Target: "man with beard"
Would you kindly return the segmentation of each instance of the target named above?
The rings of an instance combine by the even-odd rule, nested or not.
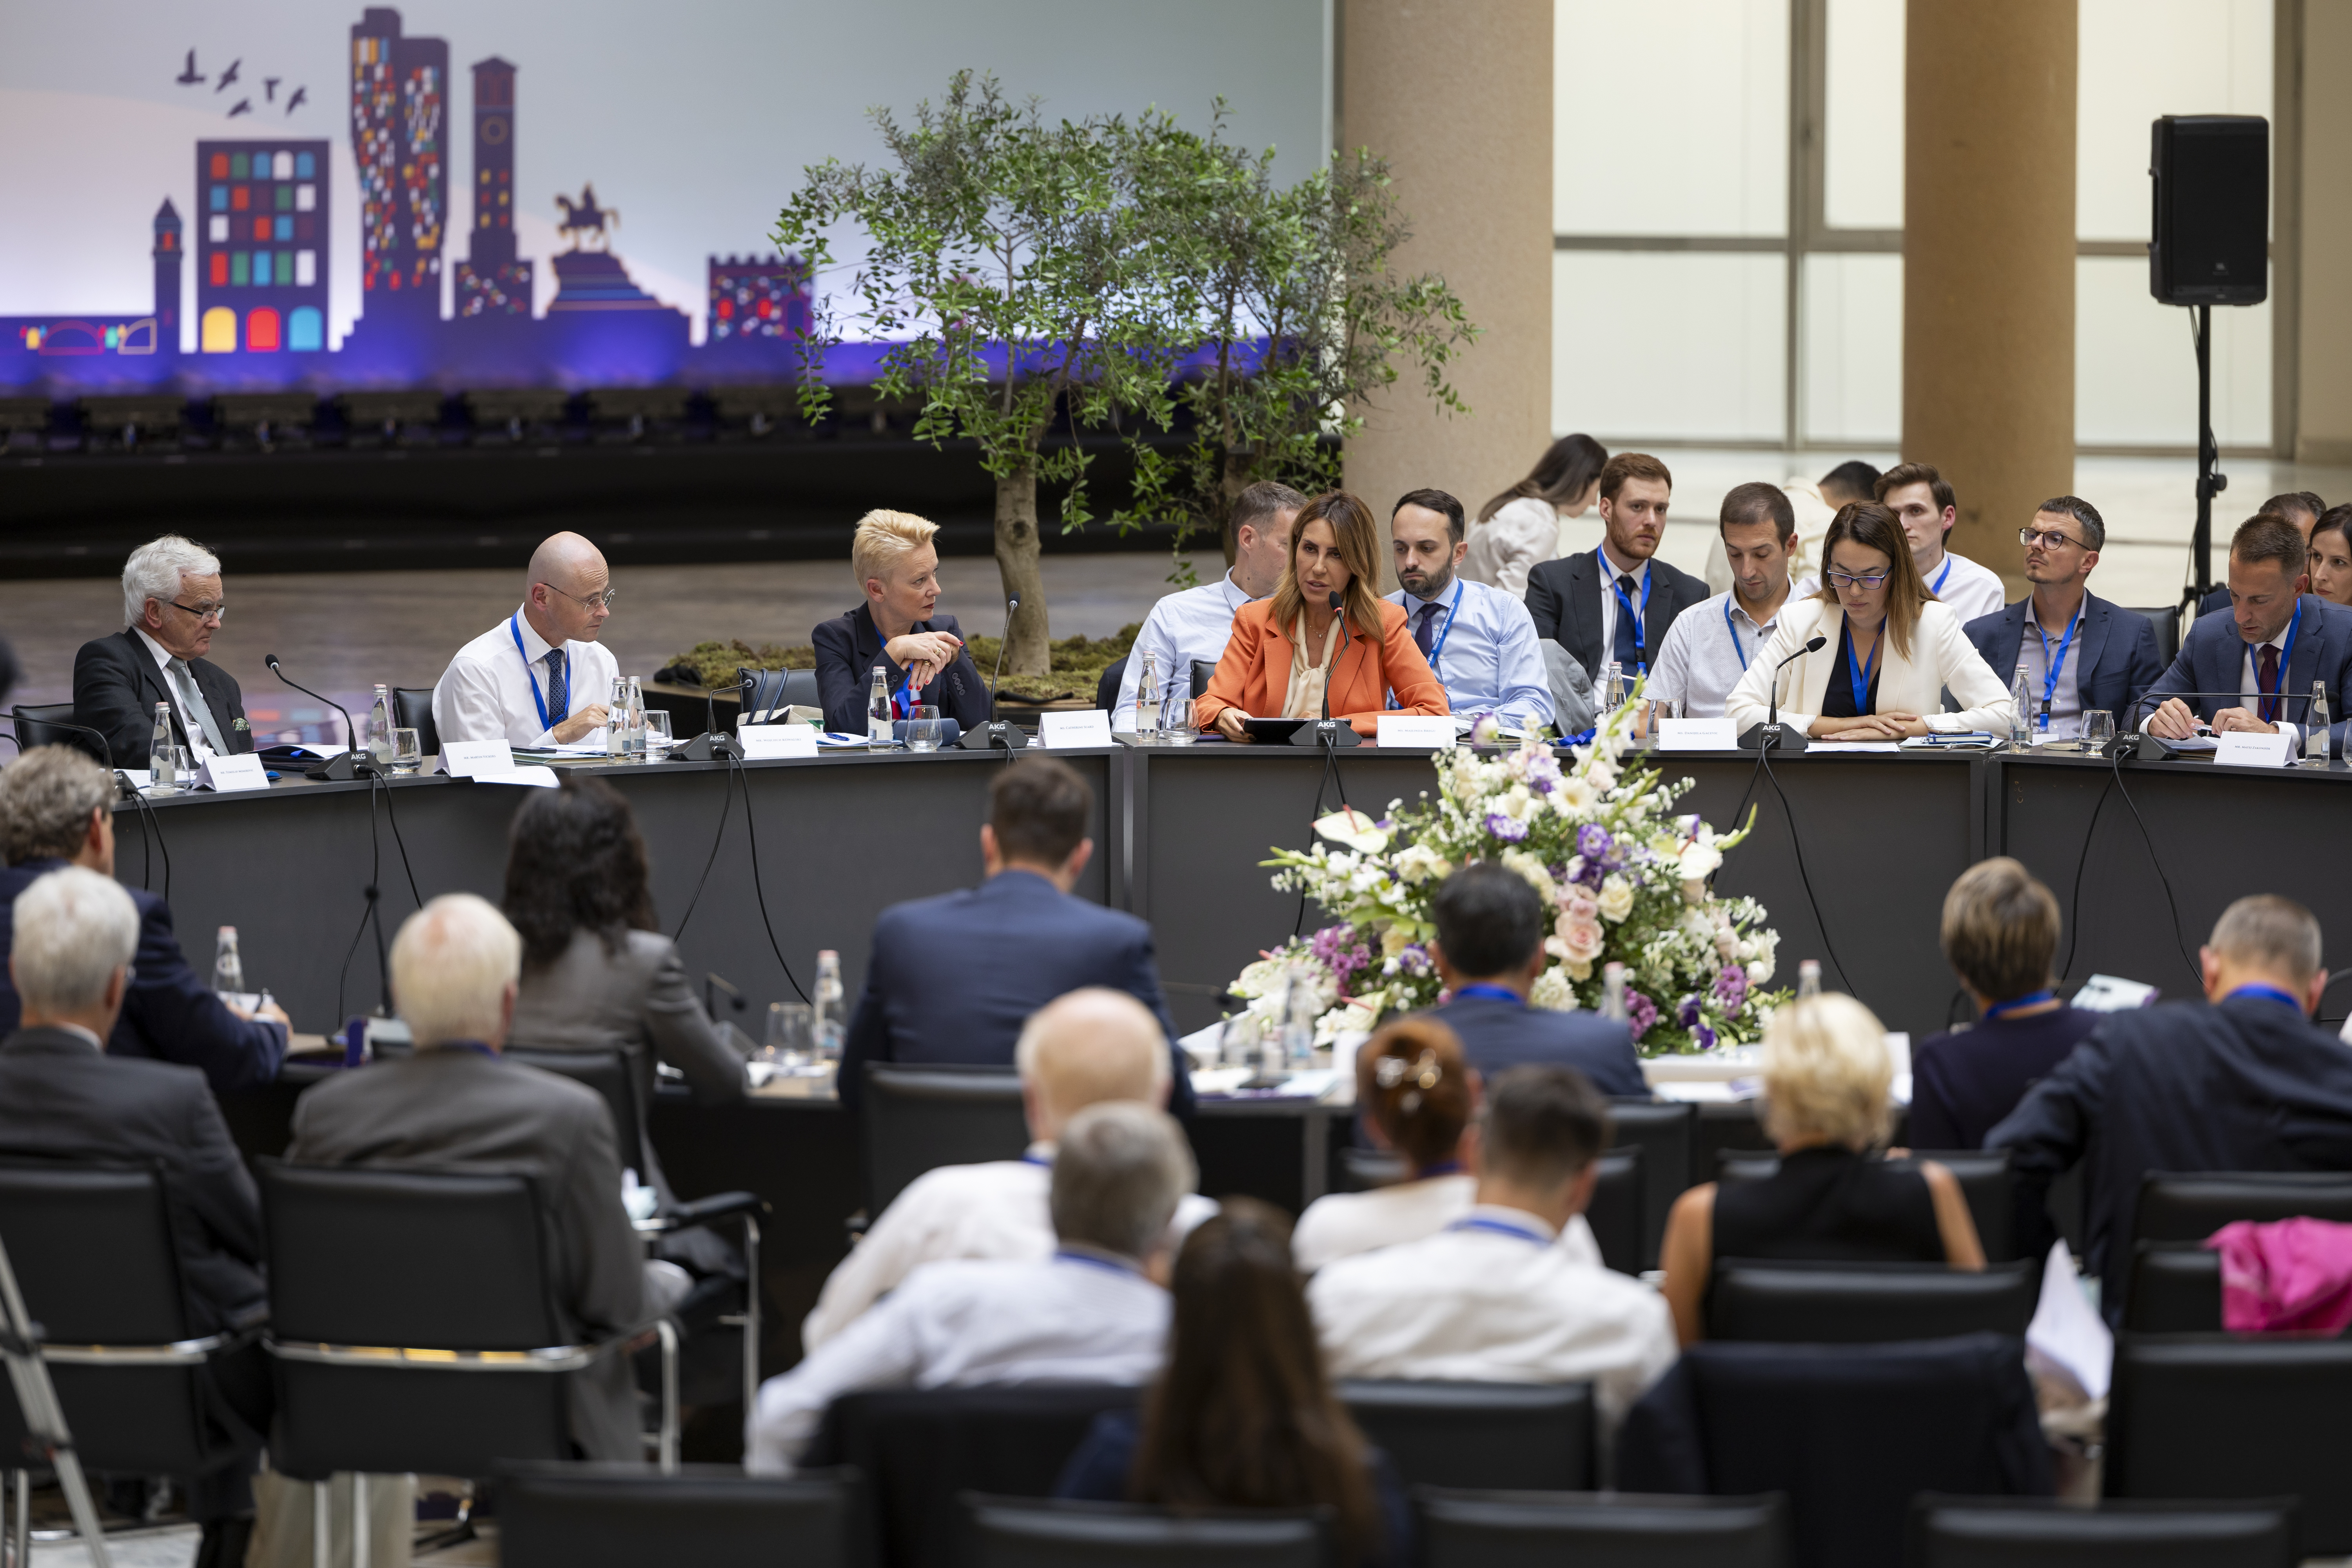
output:
[[[1402,496],[1392,510],[1391,532],[1394,569],[1402,589],[1389,599],[1404,608],[1414,642],[1446,690],[1454,716],[1465,726],[1488,712],[1507,728],[1540,728],[1553,722],[1554,710],[1540,646],[1530,614],[1517,595],[1460,575],[1458,569],[1467,550],[1464,508],[1458,499],[1440,489],[1418,489]]]

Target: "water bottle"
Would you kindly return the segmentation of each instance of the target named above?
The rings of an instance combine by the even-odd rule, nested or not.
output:
[[[2012,708],[2009,738],[2012,751],[2023,752],[2031,749],[2035,731],[2046,728],[2047,717],[2036,712],[2026,666],[2021,662],[2015,668],[2011,696]]]
[[[1821,965],[1818,960],[1808,959],[1801,962],[1799,968],[1799,979],[1796,994],[1799,1000],[1819,996],[1822,991],[1821,981]]]
[[[157,701],[154,706],[155,716],[151,742],[150,766],[152,784],[159,789],[174,788],[173,747],[170,704],[166,701]]]
[[[1629,1012],[1626,1000],[1626,979],[1624,963],[1612,961],[1604,965],[1602,996],[1598,1014],[1603,1018],[1622,1022],[1629,1021]]]
[[[1625,683],[1621,663],[1612,659],[1607,663],[1603,671],[1601,692],[1601,706],[1603,712],[1613,711],[1625,702]]]
[[[2323,681],[2315,679],[2308,711],[2301,761],[2302,766],[2324,768],[2328,765],[2330,714]]]
[[[888,690],[887,667],[878,663],[873,668],[869,687],[868,717],[868,742],[870,750],[889,749],[894,743],[892,704]]]
[[[618,761],[642,762],[646,749],[643,698],[638,678],[623,676],[614,679],[608,710],[606,751]]]
[[[1286,1071],[1304,1072],[1314,1066],[1316,1017],[1315,1011],[1315,987],[1307,975],[1295,970],[1291,976],[1281,1043]]]
[[[821,950],[818,953],[814,1001],[814,1032],[816,1059],[821,1062],[838,1062],[841,1058],[846,1025],[843,1016],[844,990],[837,950]]]
[[[239,951],[237,931],[234,926],[225,925],[218,927],[215,961],[211,986],[216,993],[244,994],[246,986]]]
[[[388,685],[378,684],[373,687],[373,699],[370,717],[370,737],[368,750],[379,771],[388,773],[394,753],[393,711]]]
[[[1135,724],[1138,739],[1149,739],[1157,735],[1160,729],[1160,690],[1155,654],[1148,651],[1143,657],[1137,689]]]

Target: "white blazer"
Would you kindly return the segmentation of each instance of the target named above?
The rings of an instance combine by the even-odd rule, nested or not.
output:
[[[1891,637],[1884,637],[1877,687],[1877,710],[1918,713],[1933,731],[1985,731],[2006,737],[2013,710],[2007,689],[1964,635],[1959,618],[1948,605],[1932,599],[1924,604],[1907,659],[1898,653]],[[1830,680],[1846,679],[1838,653],[1844,616],[1838,604],[1811,598],[1783,608],[1773,634],[1753,658],[1726,703],[1736,734],[1767,719],[1775,667],[1818,635],[1826,639],[1819,650],[1801,655],[1779,674],[1780,721],[1806,731],[1822,713]],[[1946,689],[1964,706],[1958,713],[1940,712]]]

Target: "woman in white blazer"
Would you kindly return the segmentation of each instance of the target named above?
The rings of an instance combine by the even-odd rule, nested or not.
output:
[[[1940,732],[1983,731],[2005,736],[2012,710],[2008,690],[1968,640],[1957,615],[1929,593],[1916,568],[1902,528],[1889,510],[1871,502],[1841,508],[1824,539],[1825,581],[1818,595],[1783,610],[1774,634],[1753,658],[1726,703],[1736,733],[1766,721],[1777,674],[1780,721],[1811,737],[1840,741],[1885,741]],[[1939,710],[1947,689],[1963,705],[1957,714]],[[1817,636],[1822,647],[1799,654]]]

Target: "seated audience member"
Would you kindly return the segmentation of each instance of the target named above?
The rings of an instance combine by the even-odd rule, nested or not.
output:
[[[1332,1376],[1538,1383],[1593,1382],[1604,1426],[1612,1427],[1627,1408],[1675,1359],[1674,1326],[1664,1302],[1650,1288],[1592,1262],[1580,1261],[1556,1244],[1561,1230],[1590,1201],[1609,1133],[1609,1105],[1581,1075],[1567,1068],[1529,1065],[1507,1071],[1491,1084],[1482,1131],[1476,1202],[1467,1214],[1434,1235],[1333,1261],[1315,1276],[1307,1291]]]
[[[1401,589],[1387,601],[1404,609],[1412,640],[1444,687],[1454,715],[1467,717],[1490,712],[1504,727],[1536,730],[1553,723],[1553,704],[1539,642],[1525,604],[1512,595],[1456,574],[1465,550],[1461,502],[1440,489],[1412,490],[1395,504],[1391,525],[1392,558]]]
[[[1048,1192],[1057,1141],[1071,1118],[1087,1106],[1115,1100],[1164,1106],[1171,1088],[1170,1059],[1160,1021],[1126,993],[1089,986],[1068,993],[1038,1010],[1023,1027],[1015,1051],[1032,1144],[1022,1159],[938,1167],[917,1178],[894,1199],[831,1275],[803,1327],[803,1348],[812,1352],[848,1326],[922,1264],[944,1258],[1045,1259],[1055,1248]],[[1188,1192],[1176,1214],[1179,1235],[1214,1212],[1215,1205]]]
[[[1577,1068],[1604,1094],[1645,1097],[1650,1094],[1627,1026],[1585,1011],[1559,1012],[1533,1007],[1526,1000],[1547,961],[1544,943],[1548,924],[1544,900],[1526,879],[1493,862],[1474,862],[1448,875],[1432,900],[1436,935],[1428,949],[1451,997],[1426,1016],[1446,1026],[1459,1038],[1469,1065],[1488,1079],[1514,1065],[1542,1063]]]
[[[145,1058],[200,1068],[215,1092],[232,1092],[274,1080],[288,1047],[289,1023],[282,1008],[266,999],[256,1012],[226,1002],[192,970],[181,951],[169,906],[153,892],[128,889],[141,918],[140,944],[126,998],[106,1045],[111,1056]],[[117,790],[112,775],[79,751],[67,746],[36,746],[0,773],[0,843],[8,865],[0,873],[0,955],[9,951],[14,937],[8,904],[39,878],[69,863],[110,878],[115,868],[111,808]],[[19,999],[0,979],[0,1033],[16,1027]]]
[[[205,656],[224,618],[222,564],[211,552],[182,537],[166,534],[132,552],[121,574],[126,629],[82,645],[74,661],[74,722],[105,734],[114,767],[143,770],[149,767],[157,702],[167,702],[174,742],[190,749],[192,755],[250,753],[255,747],[236,680]]]
[[[2053,1239],[2043,1201],[2049,1184],[2079,1161],[2084,1164],[2086,1266],[2103,1279],[2102,1305],[2111,1321],[2120,1321],[2129,1273],[2132,1219],[2147,1173],[2352,1171],[2352,1051],[2310,1019],[2326,985],[2318,923],[2302,905],[2260,894],[2239,900],[2225,910],[2200,955],[2208,1001],[2111,1014],[1986,1136],[1985,1147],[2010,1149],[2022,1255],[2045,1253]]]
[[[1114,730],[1133,730],[1142,668],[1148,657],[1156,668],[1162,700],[1191,697],[1193,667],[1197,663],[1213,665],[1222,658],[1231,637],[1235,615],[1243,605],[1267,597],[1278,585],[1287,562],[1292,526],[1307,499],[1287,486],[1262,480],[1243,489],[1225,525],[1233,564],[1226,574],[1213,582],[1163,596],[1152,605],[1130,648],[1111,720]]]
[[[2165,739],[2185,739],[2204,724],[2215,731],[2274,732],[2284,723],[2301,734],[2315,679],[2324,683],[2331,700],[2330,755],[2341,752],[2345,682],[2352,678],[2352,609],[2300,592],[2308,552],[2294,523],[2267,512],[2242,523],[2231,540],[2228,569],[2232,614],[2203,616],[2190,627],[2173,663],[2147,691],[2147,731]],[[2238,692],[2238,700],[2199,694]]]
[[[2308,544],[2315,533],[2316,525],[2329,509],[2319,496],[2310,491],[2281,493],[2265,500],[2258,510],[2258,513],[2278,516],[2294,525]],[[2232,608],[2227,584],[2214,587],[2199,604],[2199,617]],[[2315,581],[2306,580],[2302,592],[2321,593]]]
[[[512,746],[545,748],[587,741],[605,726],[618,661],[599,638],[613,608],[609,565],[597,547],[578,533],[560,532],[541,541],[529,563],[525,598],[507,620],[461,647],[436,685],[431,704],[436,729],[442,742],[507,740]]]
[[[1789,574],[1797,578],[1818,578],[1823,537],[1837,510],[1849,503],[1872,501],[1879,470],[1865,462],[1852,459],[1834,468],[1817,481],[1793,478],[1778,488],[1790,504],[1797,542],[1789,553]],[[1706,579],[1711,592],[1718,595],[1731,588],[1735,574],[1720,538],[1711,551]]]
[[[1975,730],[2006,735],[2011,713],[2010,691],[1969,642],[1951,607],[1928,595],[1895,518],[1883,506],[1856,504],[1841,510],[1826,536],[1827,581],[1816,596],[1782,609],[1776,630],[1751,660],[1726,706],[1740,733],[1766,721],[1777,689],[1780,722],[1814,738],[1870,742]],[[1964,705],[1957,714],[1940,711],[1946,689]],[[1817,637],[1822,647],[1801,652]]]
[[[1908,1138],[1918,1149],[1978,1150],[1990,1129],[2014,1110],[2030,1086],[2049,1074],[2097,1025],[2104,1015],[2073,1008],[2054,995],[2052,975],[2061,928],[2060,909],[2052,892],[2014,858],[2000,856],[1979,862],[1956,879],[1944,902],[1941,928],[1942,952],[1980,1015],[1974,1028],[1932,1035],[1915,1047]]]
[[[1193,1189],[1198,1173],[1181,1130],[1164,1113],[1133,1101],[1108,1101],[1080,1110],[1064,1129],[1052,1172],[1050,1205],[1058,1247],[1049,1258],[944,1259],[918,1268],[883,1301],[808,1354],[794,1370],[763,1384],[747,1431],[745,1469],[755,1475],[788,1475],[836,1397],[866,1390],[1033,1383],[1140,1384],[1160,1369],[1171,1315],[1166,1290],[1168,1234],[1181,1196]]]
[[[1309,500],[1294,522],[1288,566],[1272,595],[1237,609],[1233,636],[1204,695],[1194,702],[1195,724],[1232,741],[1247,741],[1243,721],[1248,718],[1346,719],[1361,736],[1373,736],[1381,711],[1448,714],[1446,696],[1413,641],[1404,610],[1380,598],[1381,547],[1370,509],[1350,491],[1331,491]]]
[[[185,1067],[105,1055],[102,1048],[131,991],[129,970],[142,940],[142,917],[130,894],[99,871],[66,866],[47,871],[14,898],[16,938],[6,963],[23,1016],[0,1049],[0,1157],[57,1163],[150,1166],[160,1173],[190,1337],[236,1332],[265,1320],[268,1304],[261,1275],[262,1224],[256,1188],[202,1075]],[[249,1479],[268,1427],[273,1401],[268,1360],[257,1343],[211,1363],[201,1374],[216,1398],[204,1401],[202,1418],[244,1456],[223,1469],[187,1479],[190,1514],[203,1528],[196,1561],[201,1568],[243,1564],[255,1511]]]
[[[586,1339],[602,1340],[636,1329],[683,1297],[688,1281],[676,1264],[646,1261],[624,1205],[612,1117],[599,1094],[567,1079],[499,1059],[516,1004],[522,941],[496,907],[471,894],[446,894],[433,900],[402,924],[389,953],[390,980],[397,1012],[414,1034],[415,1053],[332,1076],[308,1090],[296,1104],[288,1161],[294,1163],[526,1173],[540,1186],[556,1259],[554,1288],[570,1320]],[[634,1460],[642,1457],[635,1384],[627,1355],[605,1356],[570,1383],[572,1437],[589,1459]]]
[[[1655,558],[1671,499],[1672,475],[1660,460],[1644,453],[1620,453],[1607,460],[1599,481],[1599,508],[1605,535],[1595,551],[1542,563],[1529,574],[1526,601],[1539,637],[1554,639],[1598,686],[1606,665],[1614,660],[1628,684],[1648,671],[1677,616],[1709,596],[1705,582]]]
[[[1965,633],[1995,674],[2025,668],[2030,691],[2040,699],[2031,719],[2037,735],[2060,740],[2079,738],[2084,710],[2104,710],[2126,725],[2132,703],[2155,681],[2160,671],[2153,625],[2146,617],[2088,594],[2086,584],[2105,542],[2104,523],[2095,507],[2079,498],[2063,495],[2043,502],[2020,537],[2024,548],[2024,575],[2033,585],[2028,596],[2001,611],[1968,623]]]
[[[1071,891],[1095,847],[1085,831],[1094,805],[1091,788],[1075,770],[1057,759],[1031,757],[995,771],[990,784],[991,819],[980,831],[987,878],[979,888],[891,906],[877,920],[864,988],[850,1023],[838,1079],[843,1102],[854,1110],[861,1099],[864,1064],[869,1061],[1013,1066],[1017,1040],[1030,1016],[1052,999],[1082,987],[1100,985],[1129,994],[1160,1020],[1171,1062],[1171,1109],[1186,1116],[1193,1104],[1188,1065],[1174,1039],[1156,970],[1150,926],[1141,919],[1076,898]]]
[[[1724,499],[1719,516],[1718,546],[1730,572],[1730,586],[1676,618],[1660,650],[1643,695],[1653,703],[1680,703],[1682,718],[1721,717],[1729,696],[1763,644],[1769,638],[1792,592],[1811,592],[1816,585],[1809,579],[1801,589],[1792,589],[1790,570],[1798,542],[1796,516],[1782,489],[1760,481],[1736,486]]]
[[[2307,574],[2311,593],[2332,603],[2352,606],[2352,505],[2341,505],[2329,509],[2314,527],[2308,544]]]
[[[1955,490],[1932,465],[1906,462],[1882,474],[1874,485],[1872,500],[1895,516],[1908,542],[1916,569],[1928,594],[1950,608],[1962,626],[1981,616],[1998,613],[2006,602],[2006,589],[2000,574],[1975,561],[1946,552],[1947,538],[1957,520]]]
[[[1986,1261],[1963,1193],[1948,1170],[1929,1161],[1915,1166],[1886,1163],[1872,1152],[1890,1131],[1892,1065],[1881,1023],[1858,1000],[1832,993],[1783,1006],[1768,1024],[1762,1058],[1762,1122],[1780,1152],[1780,1168],[1770,1178],[1693,1186],[1674,1204],[1662,1246],[1664,1291],[1683,1344],[1705,1338],[1703,1304],[1717,1258],[1947,1263],[1962,1269],[1980,1269]]]
[[[1307,1205],[1297,1225],[1292,1247],[1298,1269],[1311,1274],[1335,1259],[1433,1235],[1468,1214],[1475,1201],[1477,1134],[1473,1122],[1479,1100],[1479,1074],[1466,1063],[1455,1034],[1429,1014],[1400,1020],[1378,1031],[1357,1053],[1357,1104],[1362,1110],[1361,1125],[1376,1147],[1394,1152],[1407,1163],[1406,1179],[1371,1191],[1327,1194]],[[1559,1246],[1577,1260],[1598,1264],[1601,1258],[1589,1226],[1580,1213],[1561,1227]]]
[[[1369,1446],[1330,1385],[1292,1256],[1290,1227],[1281,1211],[1257,1200],[1238,1197],[1192,1232],[1175,1258],[1166,1364],[1145,1394],[1141,1410],[1104,1412],[1067,1463],[1055,1488],[1055,1497],[1147,1504],[1177,1510],[1329,1508],[1335,1516],[1338,1563],[1404,1566],[1412,1561],[1412,1512],[1402,1487],[1383,1456]]]
[[[1599,491],[1601,470],[1609,459],[1608,450],[1588,435],[1571,434],[1555,439],[1528,478],[1486,501],[1469,531],[1468,547],[1461,569],[1465,576],[1524,599],[1529,574],[1535,566],[1559,556],[1560,521],[1580,516],[1591,508]]]
[[[913,706],[929,705],[967,731],[983,726],[990,718],[990,689],[965,647],[957,617],[934,613],[940,595],[936,524],[908,513],[876,509],[860,519],[852,541],[852,568],[865,596],[859,606],[811,630],[825,728],[833,732],[868,734],[871,675],[877,667],[884,670],[893,719],[910,719]]]

